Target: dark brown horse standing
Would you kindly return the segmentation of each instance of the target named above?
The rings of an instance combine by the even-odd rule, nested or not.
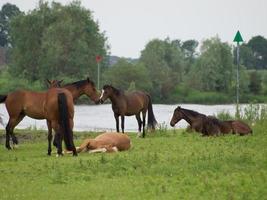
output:
[[[143,126],[143,135],[141,136],[145,137],[146,114],[148,110],[148,127],[154,129],[155,129],[156,122],[157,123],[153,112],[151,99],[150,95],[144,92],[139,91],[133,92],[126,94],[125,93],[110,85],[105,85],[102,90],[102,93],[99,100],[101,104],[102,103],[108,98],[110,99],[112,104],[112,108],[116,122],[116,129],[118,133],[119,131],[119,116],[121,116],[121,127],[123,134],[124,132],[124,122],[125,116],[130,116],[135,115],[138,123],[138,125],[139,134],[140,136],[142,124]],[[142,111],[142,119],[144,120],[141,120],[140,114]]]
[[[170,124],[172,126],[173,126],[177,123],[182,119],[183,119],[189,123],[190,127],[190,128],[207,136],[211,135],[226,134],[230,133],[244,135],[252,133],[251,129],[248,125],[243,122],[236,120],[222,121],[212,116],[207,116],[205,115],[192,110],[185,109],[178,106],[174,111]]]
[[[88,79],[78,81],[61,86],[61,84],[63,80],[57,81],[59,80],[47,80],[49,89],[50,88],[56,88],[58,87],[66,89],[71,93],[74,101],[76,101],[79,97],[83,95],[87,95],[90,99],[96,103],[100,102],[99,101],[99,96],[97,90],[96,90],[94,82],[89,79],[89,77],[86,78]],[[52,138],[52,129],[49,123],[47,123],[48,127],[48,134],[49,138]],[[58,140],[54,140],[53,144],[55,145],[53,146],[57,146],[56,141]]]
[[[0,103],[5,102],[6,108],[9,115],[9,119],[8,123],[6,127],[6,148],[11,150],[10,141],[10,136],[11,136],[13,144],[18,144],[17,138],[15,136],[13,132],[14,128],[20,123],[25,116],[28,116],[35,119],[46,119],[49,126],[53,128],[56,134],[57,142],[57,151],[58,155],[62,155],[62,140],[64,140],[67,149],[73,152],[73,155],[77,155],[75,147],[73,141],[73,131],[72,133],[73,126],[74,108],[72,95],[68,90],[59,88],[52,88],[44,92],[35,92],[23,90],[16,91],[9,94],[0,96]],[[48,137],[48,155],[51,155],[51,140],[53,139]]]

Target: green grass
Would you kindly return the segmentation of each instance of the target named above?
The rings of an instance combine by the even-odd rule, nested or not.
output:
[[[75,158],[69,155],[58,158],[54,154],[50,157],[46,156],[47,148],[45,134],[41,131],[29,131],[23,131],[17,134],[21,142],[19,149],[9,151],[5,149],[3,143],[0,149],[0,200],[6,200],[18,199],[23,200],[36,199],[40,200],[67,199],[165,199],[265,199],[267,195],[267,133],[265,128],[255,127],[254,135],[241,137],[236,135],[231,135],[219,137],[202,137],[197,134],[184,133],[183,130],[162,130],[148,136],[144,139],[135,138],[135,134],[131,134],[133,147],[129,151],[111,154],[92,154],[84,153]],[[82,138],[81,134],[76,133],[76,145],[80,144]],[[87,132],[87,136],[92,134]]]

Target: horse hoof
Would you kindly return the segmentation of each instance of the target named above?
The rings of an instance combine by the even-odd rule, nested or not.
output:
[[[6,145],[6,147],[8,150],[12,150],[11,146]]]
[[[64,155],[62,154],[56,154],[56,157],[62,157]]]
[[[14,144],[13,147],[13,149],[18,149],[19,147],[19,145],[18,144]]]
[[[140,138],[142,136],[141,132],[138,132],[137,134],[137,138]]]
[[[115,146],[113,148],[112,146],[112,150],[115,152],[118,152],[119,151],[117,147]]]

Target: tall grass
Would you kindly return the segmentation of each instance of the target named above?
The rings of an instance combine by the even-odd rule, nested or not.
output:
[[[238,109],[237,107],[236,111],[235,116],[231,115],[229,112],[225,111],[221,112],[217,114],[217,118],[221,119],[222,120],[227,120],[238,119],[244,121],[250,125],[252,127],[253,131],[254,132],[259,133],[266,134],[267,126],[267,105],[255,104],[250,104],[248,105],[242,109]]]

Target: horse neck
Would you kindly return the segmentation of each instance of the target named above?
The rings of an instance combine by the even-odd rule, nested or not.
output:
[[[109,97],[113,105],[114,104],[118,104],[120,100],[123,95],[124,94],[117,94],[119,95],[113,94]]]
[[[191,113],[192,111],[184,109],[182,111],[183,115],[183,119],[189,123],[191,125],[193,122],[194,120],[195,122],[196,118],[199,118],[195,116]]]
[[[70,91],[72,95],[74,100],[78,99],[83,93],[84,95],[84,92],[80,89],[73,85],[68,85],[64,86],[64,88]]]

